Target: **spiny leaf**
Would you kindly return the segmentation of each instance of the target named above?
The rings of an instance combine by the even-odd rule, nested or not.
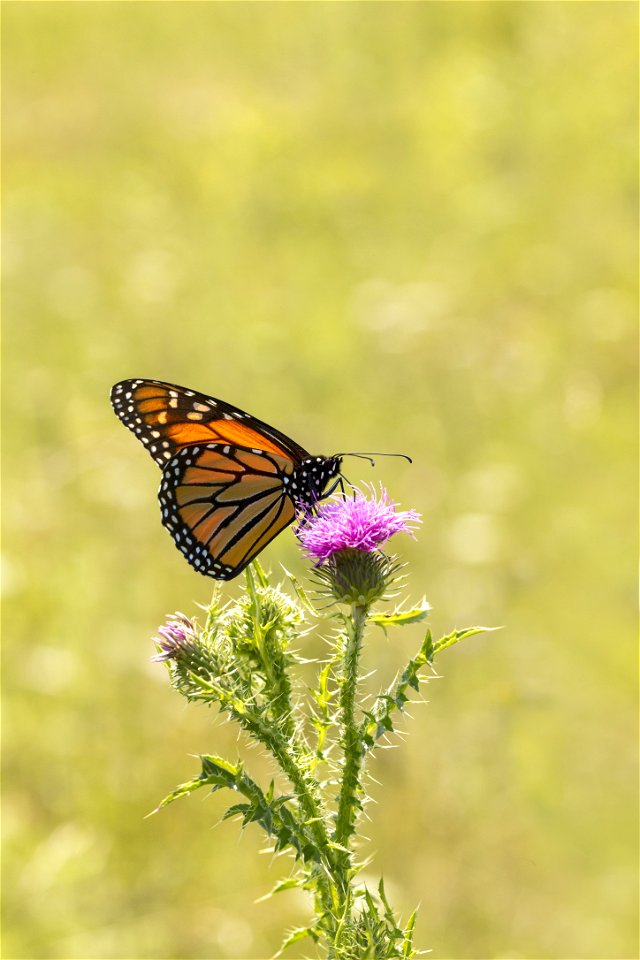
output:
[[[320,861],[323,855],[312,839],[312,831],[307,831],[287,805],[290,795],[274,796],[272,783],[267,796],[255,781],[245,773],[241,763],[234,764],[220,757],[202,755],[201,759],[202,769],[198,777],[180,786],[161,802],[158,809],[178,798],[187,795],[202,786],[209,785],[213,793],[225,786],[243,795],[248,802],[233,804],[223,816],[223,821],[240,814],[244,826],[255,821],[271,836],[275,838],[277,851],[291,846],[296,856],[307,860]]]
[[[284,950],[293,944],[307,937],[311,937],[317,943],[318,937],[315,927],[305,927],[303,928],[296,928],[288,935],[275,955],[276,958],[280,956]]]
[[[267,576],[258,559],[256,557],[247,569],[246,573],[249,574],[249,572],[253,567],[253,572],[261,587],[268,587],[269,584]]]
[[[296,878],[288,878],[277,883],[272,892],[275,893],[289,889],[304,886],[306,881],[300,877]]]
[[[381,613],[372,614],[369,619],[372,623],[376,624],[384,629],[389,626],[402,626],[422,621],[428,616],[431,608],[430,604],[425,600],[417,607],[410,610],[405,610],[399,609],[389,614]]]
[[[236,815],[241,814],[244,816],[249,809],[251,805],[244,803],[240,803],[233,805],[223,814],[222,819],[224,821],[230,819]]]
[[[251,564],[245,569],[245,575],[247,586],[247,591],[251,600],[254,611],[259,607],[254,576],[254,571]],[[256,576],[260,579],[258,571],[261,569],[258,567],[255,572]]]
[[[384,886],[384,881],[381,876],[378,887],[378,892],[382,903],[385,909],[385,915],[393,917],[393,913],[387,899]]]
[[[378,920],[378,915],[377,908],[375,902],[368,889],[365,886],[364,893],[364,898],[366,902],[370,912],[371,916]]]
[[[475,627],[466,628],[462,630],[455,630],[439,639],[435,643],[431,642],[429,649],[430,656],[428,658],[430,663],[439,651],[456,643],[468,637],[486,632],[493,632],[502,628],[496,627],[474,626]]]
[[[454,631],[433,642],[431,630],[427,629],[426,635],[416,656],[408,662],[399,680],[378,696],[370,710],[364,712],[364,718],[361,725],[360,734],[366,748],[371,749],[382,736],[394,730],[392,715],[396,710],[402,711],[409,698],[406,692],[411,689],[418,691],[421,683],[420,669],[427,664],[431,665],[436,654],[441,650],[458,642],[466,637],[496,629],[479,626]]]
[[[258,903],[263,902],[269,899],[275,894],[288,889],[304,887],[308,885],[308,881],[303,877],[290,877],[278,882],[272,890],[253,902]]]
[[[201,787],[203,783],[201,779],[197,777],[180,785],[160,802],[157,808],[151,813],[155,813],[175,800],[183,796],[186,796],[190,794]]]
[[[158,810],[179,798],[190,794],[204,785],[213,785],[215,790],[222,786],[230,786],[234,789],[236,779],[241,769],[241,765],[234,765],[222,758],[201,756],[202,769],[199,776],[178,786],[175,790],[162,800],[157,809]]]
[[[201,778],[220,777],[222,783],[233,786],[238,777],[242,774],[242,763],[235,764],[221,757],[210,755],[201,755],[200,758],[202,766]]]
[[[333,696],[333,692],[328,689],[329,678],[333,664],[333,660],[329,660],[322,669],[318,676],[318,689],[314,696],[318,705],[324,708],[328,705]]]
[[[316,707],[312,719],[312,723],[317,732],[317,737],[314,762],[311,769],[315,769],[322,758],[328,732],[333,722],[334,722],[330,712],[330,704],[336,692],[329,689],[329,679],[336,660],[335,656],[325,664],[318,676],[318,687],[312,694]]]
[[[403,941],[401,945],[402,949],[402,957],[408,960],[414,956],[415,952],[413,948],[413,939],[417,915],[417,911],[414,911],[409,918],[403,933]]]
[[[336,842],[328,841],[327,845],[331,848],[343,853],[348,854],[350,853],[350,850],[346,847]]]

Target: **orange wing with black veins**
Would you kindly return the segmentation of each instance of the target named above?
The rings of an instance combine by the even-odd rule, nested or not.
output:
[[[275,454],[215,444],[181,449],[166,466],[159,492],[163,523],[190,564],[200,573],[222,580],[233,578],[280,532],[293,521],[295,514],[294,502],[284,489],[283,478],[292,472],[290,459]]]
[[[298,463],[308,456],[307,452],[284,434],[269,425],[223,401],[174,384],[154,380],[132,379],[119,382],[111,390],[111,402],[117,415],[145,446],[156,463],[163,467],[183,448],[199,444],[219,444],[223,447],[242,447],[284,457]]]

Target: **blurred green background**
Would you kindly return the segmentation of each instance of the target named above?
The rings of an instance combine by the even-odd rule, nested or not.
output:
[[[637,6],[631,3],[9,3],[3,4],[4,128],[4,437],[5,441],[4,956],[8,958],[263,958],[275,952],[285,925],[305,923],[309,905],[295,891],[255,904],[288,867],[261,855],[261,832],[218,821],[229,797],[186,801],[151,819],[142,819],[173,786],[193,775],[197,751],[237,755],[236,733],[198,705],[186,709],[155,664],[150,637],[167,612],[208,602],[212,584],[189,569],[157,521],[157,468],[109,409],[109,387],[124,376],[164,378],[225,398],[281,428],[314,452],[373,449],[408,452],[416,461],[350,462],[350,480],[381,480],[397,500],[425,515],[418,542],[404,541],[413,600],[427,593],[437,631],[479,622],[506,628],[443,654],[428,706],[415,707],[402,749],[379,753],[366,852],[404,916],[421,901],[417,941],[437,958],[636,958],[635,422]],[[422,631],[411,628],[388,637],[372,632],[364,659],[382,683],[416,649]],[[288,531],[263,554],[266,566],[306,570]]]

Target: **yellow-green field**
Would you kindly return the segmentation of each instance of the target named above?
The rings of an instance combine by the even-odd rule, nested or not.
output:
[[[198,751],[237,756],[244,746],[203,707],[188,707],[169,687],[149,640],[166,613],[208,602],[213,584],[187,566],[158,522],[156,466],[114,416],[107,399],[112,382],[135,375],[171,380],[226,399],[283,429],[312,451],[385,450],[409,453],[415,460],[350,461],[350,481],[381,480],[395,499],[425,516],[418,540],[401,542],[413,600],[428,595],[436,631],[477,622],[505,627],[443,654],[427,706],[416,706],[400,749],[378,754],[366,853],[404,917],[421,902],[416,943],[442,958],[637,958],[635,573],[637,4],[629,3],[12,3],[3,3],[4,127],[4,957],[10,960],[265,958],[277,950],[284,927],[306,923],[309,906],[296,890],[256,904],[289,866],[264,854],[260,831],[218,822],[230,798],[190,799],[144,820],[162,796],[195,773]],[[382,683],[418,646],[423,634],[416,628],[368,637],[364,663]],[[263,554],[266,567],[307,570],[289,530]],[[248,767],[264,775],[264,762],[253,752]],[[323,651],[317,636],[308,638],[310,657]]]

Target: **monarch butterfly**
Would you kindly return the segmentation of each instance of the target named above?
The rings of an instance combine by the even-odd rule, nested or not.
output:
[[[221,400],[173,384],[154,380],[128,379],[113,386],[110,397],[116,415],[137,436],[163,471],[159,492],[162,522],[189,563],[200,573],[223,581],[235,578],[295,517],[297,507],[313,507],[332,478],[339,476],[342,456],[311,456],[303,448],[275,428]]]

